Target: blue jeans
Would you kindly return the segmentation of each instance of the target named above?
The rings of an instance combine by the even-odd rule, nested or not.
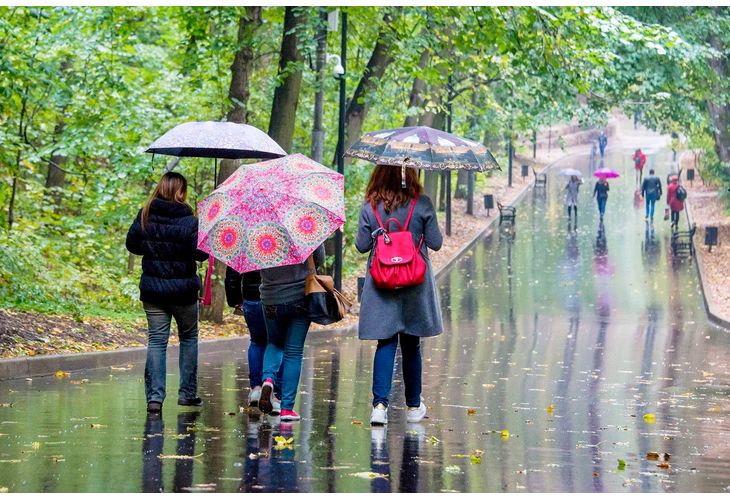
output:
[[[179,349],[179,365],[180,377],[179,398],[197,398],[198,333],[198,303],[182,306],[160,306],[145,302],[143,304],[148,324],[148,341],[147,356],[145,368],[145,390],[147,402],[152,401],[164,402],[166,394],[166,352],[171,326],[171,321],[174,317],[177,324],[180,344]]]
[[[654,211],[656,199],[656,196],[652,194],[647,194],[645,198],[645,217],[650,217],[650,215],[653,220],[654,215]]]
[[[260,386],[263,380],[262,376],[263,370],[264,355],[267,344],[267,333],[263,309],[260,301],[251,301],[245,300],[243,304],[243,313],[246,324],[250,333],[250,343],[248,351],[249,379],[250,387]]]
[[[396,352],[400,336],[403,378],[405,387],[405,396],[407,407],[419,407],[421,402],[422,377],[422,362],[419,337],[403,333],[395,335],[388,339],[378,340],[374,361],[372,390],[373,394],[373,406],[382,403],[388,407],[389,397],[391,391]]]
[[[310,324],[307,314],[304,299],[290,303],[273,305],[264,305],[264,313],[268,339],[264,357],[263,380],[269,378],[276,380],[277,372],[281,371],[280,381],[281,391],[281,409],[293,410],[299,382],[305,341]]]
[[[599,212],[601,216],[603,216],[605,212],[606,202],[607,202],[607,198],[605,198],[597,197],[597,200]]]

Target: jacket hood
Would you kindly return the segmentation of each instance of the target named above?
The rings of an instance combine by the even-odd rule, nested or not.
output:
[[[171,217],[184,217],[193,215],[192,209],[186,204],[166,200],[159,198],[154,198],[150,207],[150,212],[156,214]]]

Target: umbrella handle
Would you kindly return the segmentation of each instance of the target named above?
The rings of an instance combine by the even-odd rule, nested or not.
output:
[[[214,265],[214,257],[211,255],[209,255],[208,266],[204,282],[204,294],[200,301],[203,306],[210,306],[212,302],[212,284],[211,282]]]

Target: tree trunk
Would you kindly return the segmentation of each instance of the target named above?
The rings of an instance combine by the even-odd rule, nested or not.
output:
[[[62,197],[62,193],[65,182],[65,171],[63,168],[67,160],[65,155],[52,154],[48,163],[48,170],[45,184],[46,196],[49,197],[55,213],[58,213]]]
[[[383,24],[379,32],[375,46],[354,94],[347,107],[345,121],[345,151],[360,137],[369,106],[367,102],[369,94],[377,88],[379,78],[382,78],[388,65],[392,62],[394,58],[390,55],[395,39],[395,33],[393,27],[393,18],[387,10],[383,18]],[[338,160],[334,154],[333,165]],[[335,151],[339,151],[339,140]]]
[[[295,127],[297,106],[302,77],[301,65],[303,57],[299,49],[299,33],[303,28],[306,22],[305,9],[298,7],[286,7],[278,74],[279,85],[275,89],[269,126],[268,133],[285,151],[290,151]]]
[[[238,123],[246,123],[248,115],[249,83],[254,55],[253,49],[255,32],[261,24],[261,7],[247,6],[245,15],[240,18],[237,38],[238,48],[231,66],[231,82],[229,93],[231,108],[227,115],[227,121]],[[225,306],[225,295],[224,282],[226,265],[215,259],[211,291],[212,290],[211,305],[201,309],[201,320],[211,321],[219,324],[223,322],[223,314]],[[216,183],[224,181],[238,168],[239,162],[235,160],[222,160],[220,170]]]
[[[422,108],[424,102],[423,93],[425,86],[425,81],[417,77],[413,81],[408,107],[409,111],[413,108]],[[430,59],[430,49],[427,48],[422,51],[420,57],[418,67],[422,70],[426,68]],[[420,114],[407,115],[404,122],[404,127],[416,126],[422,113]]]
[[[717,103],[710,99],[707,103],[710,117],[715,129],[714,135],[716,152],[720,161],[726,164],[726,167],[730,173],[730,104],[724,103]],[[711,59],[709,63],[712,68],[718,75],[718,79],[722,82],[726,81],[728,76],[728,67],[726,57],[724,56],[719,58]],[[710,45],[724,55],[726,51],[722,42],[717,36],[713,35],[709,38]],[[724,88],[715,85],[713,95],[724,95]]]
[[[317,33],[316,68],[316,72],[317,76],[311,144],[311,158],[316,161],[321,163],[323,158],[323,154],[325,133],[322,125],[323,117],[326,56],[327,14],[326,7],[319,7],[320,18]]]

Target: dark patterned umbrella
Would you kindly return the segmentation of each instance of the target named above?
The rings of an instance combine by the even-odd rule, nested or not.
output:
[[[250,158],[261,159],[272,159],[285,156],[286,152],[269,136],[257,128],[249,125],[230,122],[220,122],[206,121],[204,122],[187,122],[177,126],[167,132],[151,144],[146,152],[150,153],[170,155],[181,157],[196,157],[238,159]]]
[[[499,168],[494,157],[485,146],[479,143],[461,138],[443,131],[423,126],[383,130],[367,133],[348,149],[345,155],[366,160],[378,164],[417,168],[428,170],[471,170],[482,171]]]

